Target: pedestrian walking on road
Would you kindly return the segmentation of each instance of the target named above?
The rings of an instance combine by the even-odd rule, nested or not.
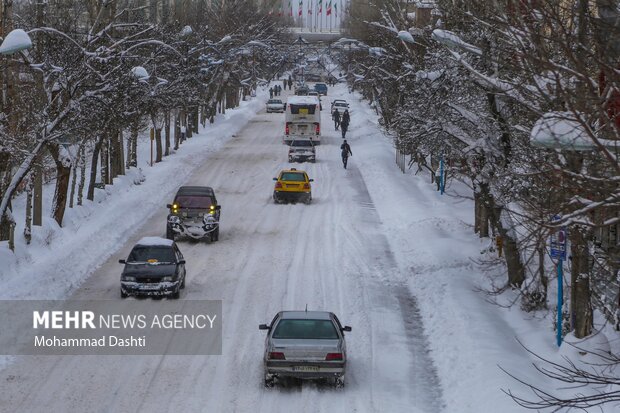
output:
[[[334,110],[333,117],[335,128],[336,132],[338,130],[340,126],[341,120],[340,114],[338,110]]]
[[[341,153],[344,170],[345,169],[347,168],[348,157],[353,155],[352,154],[350,146],[345,139],[343,143],[340,148],[341,148]]]
[[[292,90],[292,80],[290,76],[289,75],[288,84],[289,90]]]
[[[287,81],[285,78],[283,81],[284,90],[286,90],[287,82]]]
[[[274,91],[273,88],[270,88],[269,91],[270,95],[270,99],[273,98]]]
[[[346,132],[347,132],[350,121],[350,116],[347,108],[343,113],[342,118],[340,124],[343,140],[346,136]]]

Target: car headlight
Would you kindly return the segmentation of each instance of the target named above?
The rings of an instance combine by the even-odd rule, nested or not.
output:
[[[122,276],[121,281],[125,281],[134,282],[136,281],[136,278],[132,276]]]
[[[168,222],[172,223],[173,224],[179,224],[181,222],[179,217],[175,215],[170,215],[168,218]]]
[[[162,277],[161,281],[164,282],[170,282],[174,281],[174,277],[172,276],[164,276],[166,277]]]

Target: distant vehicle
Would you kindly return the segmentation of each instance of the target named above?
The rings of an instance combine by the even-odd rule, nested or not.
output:
[[[335,111],[338,111],[341,116],[344,112],[344,111],[349,109],[349,104],[345,102],[347,101],[336,101],[332,103],[331,114],[333,115]]]
[[[300,96],[306,96],[309,94],[310,90],[305,84],[303,85],[297,86],[295,89],[295,95]]]
[[[316,97],[319,101],[319,108],[322,112],[322,107],[321,98],[318,92],[314,91],[310,91],[308,94],[308,96],[312,96]]]
[[[289,149],[288,156],[289,162],[299,162],[308,161],[314,163],[316,160],[316,152],[314,144],[311,140],[307,139],[296,139],[291,142]]]
[[[334,313],[323,311],[281,311],[275,316],[270,325],[260,324],[258,329],[267,330],[263,360],[264,368],[264,385],[270,387],[274,385],[276,380],[283,377],[293,377],[303,379],[327,379],[338,387],[344,386],[344,379],[346,370],[347,356],[344,332],[351,332],[351,327],[342,325]]]
[[[178,190],[173,203],[166,206],[170,209],[167,221],[166,234],[166,238],[174,241],[175,235],[185,235],[195,239],[201,239],[208,238],[213,242],[219,240],[219,226],[221,206],[217,204],[217,200],[213,189],[209,187],[193,186],[182,186]]]
[[[176,299],[180,297],[180,290],[185,288],[185,279],[186,275],[185,260],[179,249],[174,241],[158,237],[144,237],[133,248],[126,260],[119,260],[120,264],[126,264],[121,275],[121,297],[125,298],[129,296],[169,296]]]
[[[266,112],[269,113],[275,112],[279,113],[283,113],[284,111],[284,104],[282,100],[278,99],[271,99],[267,101],[266,108]]]
[[[288,201],[293,202],[301,201],[307,204],[310,204],[312,200],[311,187],[311,183],[314,179],[310,179],[305,171],[295,169],[294,167],[288,170],[283,170],[279,173],[278,177],[274,177],[273,180],[276,181],[274,188],[273,197],[275,203],[288,202]]]
[[[328,89],[327,85],[324,83],[316,83],[314,86],[314,90],[320,94],[321,95],[327,95]]]
[[[294,139],[300,137],[311,138],[316,146],[320,143],[320,135],[321,131],[320,122],[320,109],[321,105],[319,99],[315,96],[290,96],[287,102],[285,110],[285,133],[284,140],[288,145]]]
[[[339,102],[343,103],[348,107],[349,105],[347,101],[343,99],[336,99],[331,102],[331,110],[333,110],[333,107],[335,103]]]

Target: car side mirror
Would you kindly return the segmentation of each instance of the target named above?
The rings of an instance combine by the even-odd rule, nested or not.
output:
[[[124,259],[119,259],[119,263],[122,264],[126,264],[126,260]]]
[[[342,331],[349,332],[353,331],[351,330],[353,329],[349,326],[346,326],[342,328]]]
[[[219,211],[220,209],[221,211],[221,205],[218,205],[214,208]]]
[[[169,209],[172,208],[172,204],[167,204],[166,207],[167,208]]]
[[[186,262],[184,259],[182,259],[178,261],[178,264],[180,264],[184,265]]]
[[[269,330],[269,326],[265,324],[260,324],[259,326],[259,330]]]
[[[314,179],[309,179],[309,182],[314,182]]]
[[[275,181],[277,181],[277,178],[275,177],[272,179]]]

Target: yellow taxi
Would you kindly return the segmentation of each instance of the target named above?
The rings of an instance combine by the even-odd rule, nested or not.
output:
[[[274,189],[273,198],[276,203],[286,202],[290,201],[293,202],[302,201],[307,204],[310,204],[312,200],[311,189],[311,183],[314,179],[310,179],[305,171],[295,169],[295,167],[287,170],[283,170],[279,173],[278,177],[274,177],[273,180],[276,181]]]

